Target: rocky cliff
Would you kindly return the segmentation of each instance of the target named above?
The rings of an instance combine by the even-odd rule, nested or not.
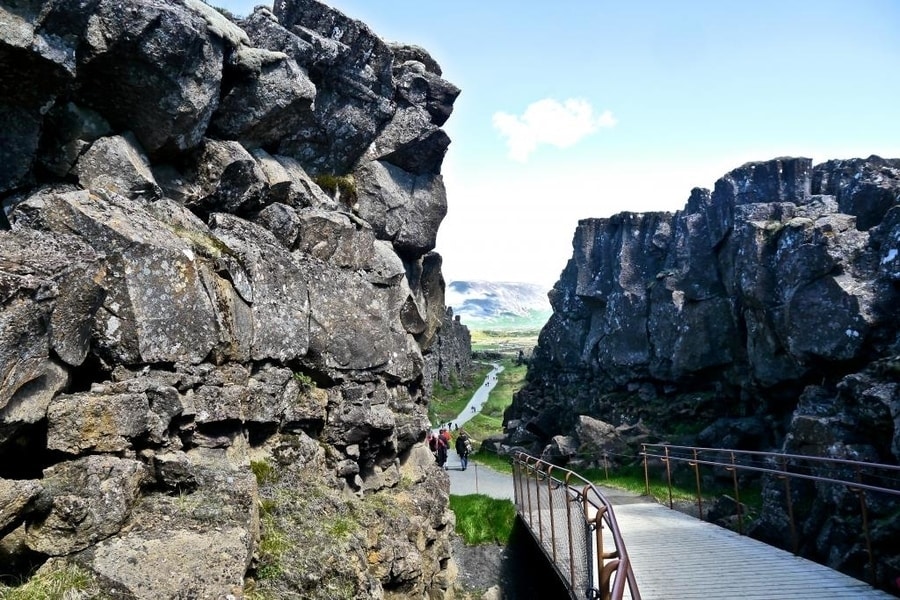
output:
[[[430,352],[426,355],[425,376],[427,391],[426,396],[431,397],[433,382],[439,382],[446,390],[460,385],[470,385],[474,383],[475,366],[472,358],[471,335],[467,327],[461,323],[460,317],[454,315],[452,308],[447,307],[437,338]]]
[[[554,436],[563,435],[547,447],[548,454],[574,454],[598,419],[639,439],[715,447],[770,450],[897,464],[900,452],[900,161],[876,158],[829,161],[815,166],[805,158],[784,158],[741,166],[717,180],[714,190],[694,189],[684,209],[675,213],[619,214],[607,219],[583,219],[575,232],[573,256],[550,295],[554,313],[541,333],[527,381],[507,415],[511,442],[541,452]],[[833,566],[855,554],[836,551],[850,536],[821,535],[812,553],[828,557]],[[817,532],[831,516],[832,498],[807,526]],[[893,508],[887,504],[878,517],[890,520]],[[895,556],[897,552],[882,548],[882,555]],[[900,573],[900,563],[888,568]]]
[[[123,598],[237,598],[251,590],[256,598],[440,598],[452,596],[454,571],[449,542],[448,482],[423,444],[430,378],[441,377],[440,366],[426,370],[445,314],[440,257],[432,251],[447,204],[439,168],[450,140],[442,129],[459,90],[442,78],[439,65],[421,47],[386,44],[366,26],[314,0],[285,0],[235,23],[198,0],[18,0],[0,5],[0,189],[4,208],[0,234],[0,572],[21,577],[72,568],[88,575],[88,595]]]

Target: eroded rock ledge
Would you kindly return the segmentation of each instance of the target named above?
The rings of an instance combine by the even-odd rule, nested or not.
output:
[[[198,0],[26,0],[0,6],[0,126],[0,193],[9,226],[0,235],[0,565],[16,576],[73,563],[91,574],[97,595],[127,598],[240,598],[248,588],[266,597],[450,598],[455,574],[449,544],[448,482],[423,445],[428,390],[446,362],[432,351],[458,343],[440,339],[445,312],[440,256],[432,252],[447,203],[439,168],[450,140],[441,129],[460,90],[441,78],[439,65],[422,48],[386,44],[363,24],[313,0],[286,0],[235,23]],[[443,331],[467,341],[467,331]]]

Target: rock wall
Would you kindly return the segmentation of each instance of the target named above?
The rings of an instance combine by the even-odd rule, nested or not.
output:
[[[198,0],[26,0],[0,5],[0,194],[4,208],[0,231],[0,572],[18,576],[73,566],[88,573],[96,596],[131,598],[238,598],[251,589],[258,597],[451,598],[455,573],[449,543],[448,481],[422,443],[428,424],[425,364],[437,363],[430,377],[441,377],[442,362],[431,357],[446,318],[440,257],[432,251],[447,203],[439,167],[450,141],[442,129],[459,90],[442,78],[438,64],[420,47],[386,44],[366,26],[314,0],[285,0],[235,23]]]
[[[785,158],[743,165],[716,181],[714,190],[694,189],[684,209],[675,213],[619,214],[607,219],[583,219],[575,232],[573,256],[550,295],[554,314],[541,332],[525,385],[507,414],[508,443],[556,456],[595,449],[599,436],[583,436],[593,418],[605,422],[618,453],[624,437],[712,447],[771,450],[896,464],[900,458],[900,389],[897,366],[900,354],[900,160],[869,159],[833,160],[814,166],[808,158]],[[810,553],[833,560],[852,536],[820,536]],[[808,531],[824,526],[835,506],[828,500]],[[861,573],[860,547],[847,552]],[[890,519],[890,502],[878,517]]]
[[[434,382],[439,382],[443,387],[448,389],[459,385],[472,385],[475,369],[472,358],[471,335],[467,327],[461,323],[459,316],[454,316],[452,308],[448,307],[441,322],[440,333],[430,352],[426,357],[425,374],[429,397]]]

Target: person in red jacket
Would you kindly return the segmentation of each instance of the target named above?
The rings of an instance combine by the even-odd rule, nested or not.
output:
[[[436,456],[437,464],[442,468],[446,468],[445,465],[447,460],[449,444],[445,435],[445,430],[441,429],[437,437],[436,442],[437,447]]]

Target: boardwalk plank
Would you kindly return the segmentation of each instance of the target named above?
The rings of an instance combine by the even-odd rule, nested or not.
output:
[[[633,503],[614,507],[643,600],[729,600],[739,598],[743,600],[830,600],[888,600],[894,597],[852,577],[758,541],[654,503]]]

